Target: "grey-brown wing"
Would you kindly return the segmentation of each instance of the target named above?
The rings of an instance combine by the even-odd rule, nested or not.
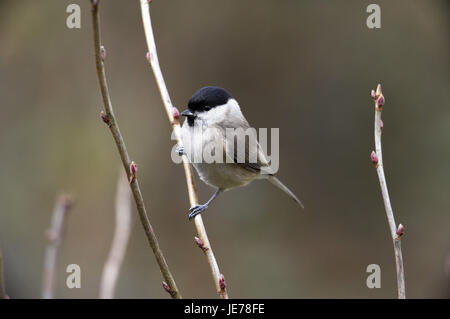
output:
[[[262,167],[269,166],[264,152],[258,142],[257,137],[256,130],[252,128],[244,118],[235,119],[222,121],[220,125],[225,132],[226,137],[225,150],[226,157],[231,161],[245,169],[255,173],[259,173]]]

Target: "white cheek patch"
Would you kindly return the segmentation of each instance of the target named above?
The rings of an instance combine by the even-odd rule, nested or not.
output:
[[[198,118],[210,125],[221,121],[227,112],[227,104],[223,105],[217,106],[208,111],[199,113]]]
[[[231,99],[225,104],[217,106],[206,112],[202,112],[198,114],[198,118],[202,120],[206,125],[210,126],[221,122],[225,119],[229,119],[231,114],[238,114],[242,115],[239,105],[235,99]]]

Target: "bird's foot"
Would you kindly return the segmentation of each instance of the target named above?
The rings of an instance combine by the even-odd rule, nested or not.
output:
[[[197,215],[205,211],[208,206],[209,205],[203,204],[205,205],[196,205],[190,208],[189,211],[190,212],[188,216],[189,220],[191,220]]]
[[[176,148],[176,152],[177,152],[179,156],[181,156],[185,154],[184,147],[180,146],[177,146]]]

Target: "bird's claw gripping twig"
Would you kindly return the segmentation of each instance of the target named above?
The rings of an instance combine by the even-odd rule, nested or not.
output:
[[[183,146],[177,146],[176,148],[176,152],[177,152],[179,156],[181,156],[185,155],[185,151]]]
[[[205,211],[208,206],[209,205],[206,204],[202,205],[196,205],[190,208],[189,211],[190,212],[188,216],[189,220],[191,220],[197,215]]]

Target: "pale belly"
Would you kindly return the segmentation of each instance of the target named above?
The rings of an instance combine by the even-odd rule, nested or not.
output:
[[[232,163],[210,163],[212,164],[204,163],[195,163],[193,164],[202,180],[209,185],[215,187],[222,189],[227,189],[246,185],[256,178],[258,174],[244,169],[237,165]]]
[[[202,161],[203,146],[209,143],[220,141],[223,137],[219,134],[214,134],[214,131],[207,133],[203,132],[201,139],[193,139],[192,136],[194,128],[188,126],[186,120],[182,127],[182,137],[185,151],[200,177],[202,181],[211,186],[219,188],[224,190],[232,188],[246,185],[256,178],[259,174],[245,169],[234,163],[224,163],[224,157],[220,162]],[[201,155],[197,157],[201,160],[196,160],[194,154]]]

